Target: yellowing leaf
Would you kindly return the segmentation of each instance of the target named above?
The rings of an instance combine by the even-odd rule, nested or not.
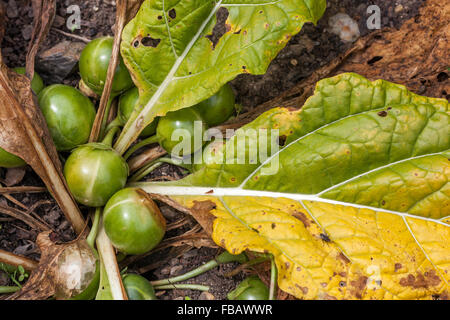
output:
[[[314,201],[282,198],[254,197],[174,196],[173,198],[191,209],[195,202],[210,201],[217,207],[211,212],[215,216],[213,237],[214,241],[233,253],[237,254],[245,250],[260,252],[269,252],[274,255],[279,273],[278,283],[281,289],[302,299],[413,299],[448,298],[450,271],[450,227],[441,222],[383,210],[377,211],[358,206],[352,206]]]

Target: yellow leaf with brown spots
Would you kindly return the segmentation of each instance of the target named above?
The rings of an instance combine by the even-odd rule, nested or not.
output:
[[[215,217],[212,236],[214,241],[233,253],[238,254],[245,250],[270,253],[274,255],[279,274],[278,283],[281,289],[301,299],[428,299],[448,296],[450,275],[450,246],[447,240],[450,236],[450,227],[441,222],[400,213],[381,210],[374,210],[356,205],[342,205],[316,201],[298,200],[283,198],[226,196],[222,197],[208,196],[172,196],[171,198],[184,206],[191,208],[203,202]]]

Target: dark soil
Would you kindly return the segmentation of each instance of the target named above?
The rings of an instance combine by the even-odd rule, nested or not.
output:
[[[336,35],[329,32],[328,19],[339,12],[346,13],[358,22],[361,37],[372,31],[367,29],[366,22],[368,15],[365,11],[369,5],[374,4],[380,6],[382,27],[398,27],[407,19],[414,16],[424,0],[329,0],[327,11],[316,27],[311,24],[305,25],[300,33],[294,37],[271,64],[265,75],[241,75],[231,82],[237,94],[238,101],[248,110],[278,95],[309,75],[350,47],[352,43],[345,43]],[[69,5],[76,4],[80,6],[82,17],[81,29],[73,31],[74,35],[90,39],[105,35],[112,35],[115,13],[114,0],[65,0],[57,2],[57,15],[53,27],[68,33],[65,23],[68,16],[66,10]],[[150,279],[160,279],[186,272],[213,258],[220,251],[212,248],[191,248],[185,245],[184,247],[167,249],[151,256],[144,258],[128,267],[131,271],[146,267],[157,261],[161,261],[160,265],[144,274]],[[8,0],[7,5],[7,25],[6,34],[1,47],[3,57],[9,67],[23,66],[25,62],[25,55],[32,28],[32,11],[28,0]],[[0,214],[0,249],[6,250],[36,259],[39,259],[39,251],[34,242],[38,232],[31,229],[21,221],[11,220],[8,216]],[[63,240],[74,239],[74,233],[55,202],[47,192],[40,194],[22,194],[13,196],[29,208],[39,202],[45,201],[34,210]],[[225,299],[227,292],[246,276],[242,273],[232,278],[222,276],[236,266],[232,264],[214,269],[203,275],[191,280],[192,283],[209,285],[214,299]],[[182,299],[186,296],[196,299],[200,297],[200,292],[187,290],[170,290],[160,293],[160,299]],[[79,42],[81,41],[52,30],[40,50],[45,50],[64,40]],[[163,165],[148,178],[168,175],[177,178],[183,176],[183,171],[170,165]],[[29,167],[25,176],[19,185],[43,186],[40,180]],[[185,215],[167,207],[163,210],[169,223],[180,219]],[[196,225],[194,221],[182,227],[168,232],[166,238],[180,235]],[[62,81],[67,84],[75,85],[79,79],[76,69]],[[0,270],[0,285],[6,285],[8,281]],[[0,200],[14,207],[18,207],[1,196]],[[47,78],[47,84],[55,81]],[[3,169],[2,176],[7,172]]]

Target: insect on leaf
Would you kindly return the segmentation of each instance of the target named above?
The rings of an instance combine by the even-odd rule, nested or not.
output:
[[[278,280],[281,289],[299,298],[312,299],[449,299],[450,261],[450,228],[448,224],[450,213],[450,134],[448,101],[415,95],[402,86],[380,80],[372,82],[356,74],[342,74],[317,83],[315,92],[300,110],[294,111],[281,108],[271,109],[241,129],[224,145],[219,145],[214,157],[189,176],[176,182],[133,184],[151,193],[167,195],[170,199],[190,209],[193,216],[211,214],[213,241],[235,254],[247,250],[273,253],[279,271]],[[265,159],[259,159],[255,163],[237,164],[237,154],[228,154],[228,148],[247,129],[278,129],[284,144]],[[243,152],[247,160],[253,147],[261,137],[248,135]],[[263,172],[268,167],[276,168],[269,174]]]

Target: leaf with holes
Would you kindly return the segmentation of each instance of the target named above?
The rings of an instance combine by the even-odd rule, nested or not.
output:
[[[407,299],[448,298],[450,274],[450,228],[447,223],[450,215],[450,150],[448,101],[415,95],[402,86],[380,80],[372,82],[356,74],[342,74],[319,82],[314,93],[300,110],[272,109],[241,129],[225,144],[220,144],[198,171],[177,182],[134,184],[151,193],[167,195],[170,200],[190,209],[206,229],[210,231],[215,242],[231,252],[238,253],[244,250],[273,253],[279,272],[278,280],[281,289],[299,298],[342,299]],[[282,145],[252,163],[254,147],[267,137],[266,133],[254,135],[255,129],[279,129]],[[241,135],[246,137],[246,142],[232,152]],[[244,158],[248,164],[238,164]]]
[[[140,104],[130,118],[115,147],[121,154],[136,139],[140,131],[157,116],[162,116],[168,112],[190,106],[203,100],[217,92],[221,86],[241,73],[261,74],[265,72],[270,62],[286,44],[292,36],[299,32],[306,21],[316,23],[326,8],[326,0],[215,0],[166,0],[151,1],[147,0],[142,5],[136,16],[124,29],[121,46],[121,53],[140,91]]]

